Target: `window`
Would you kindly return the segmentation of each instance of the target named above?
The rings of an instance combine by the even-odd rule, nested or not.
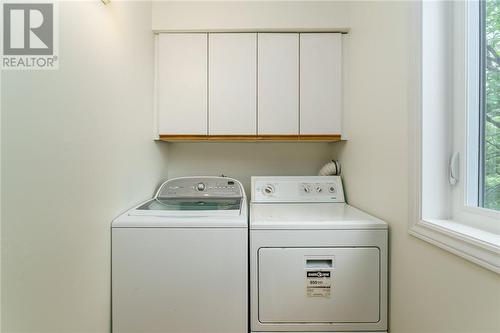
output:
[[[480,107],[480,136],[479,173],[478,203],[480,207],[497,210],[500,210],[500,1],[496,0],[488,0],[479,3],[480,29]]]
[[[413,235],[494,271],[500,273],[500,57],[500,1],[495,0],[454,2],[417,2],[412,4],[414,19],[410,39],[414,48],[413,53],[421,56],[413,57],[411,67],[414,78],[410,93],[413,116],[410,120],[410,176],[410,217],[409,232]]]
[[[500,211],[500,53],[500,1],[486,0],[478,2],[470,2],[468,9],[468,56],[467,60],[469,80],[466,93],[469,98],[467,109],[467,164],[466,203],[470,206],[493,210]]]

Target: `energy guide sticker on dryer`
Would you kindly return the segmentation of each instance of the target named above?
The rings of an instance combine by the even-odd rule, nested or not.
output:
[[[334,257],[306,257],[305,262],[306,295],[308,297],[319,297],[330,298],[332,291],[332,285],[334,262]]]
[[[324,297],[328,298],[331,296],[332,282],[332,272],[328,271],[306,271],[306,291],[307,297]]]

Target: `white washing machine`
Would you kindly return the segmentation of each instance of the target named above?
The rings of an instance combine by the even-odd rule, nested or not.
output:
[[[223,177],[187,177],[168,180],[160,188],[155,197],[133,208],[112,222],[112,326],[115,333],[142,333],[147,332],[180,333],[211,332],[248,333],[248,218],[246,196],[241,183],[234,179]]]
[[[388,229],[386,223],[346,204],[340,176],[324,176],[320,177],[252,177],[252,198],[250,212],[250,272],[251,332],[382,332],[387,331],[387,293]]]

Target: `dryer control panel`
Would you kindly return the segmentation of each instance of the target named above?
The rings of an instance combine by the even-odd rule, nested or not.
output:
[[[252,202],[338,202],[342,203],[345,202],[344,193],[342,183],[340,176],[291,176],[289,177],[252,177]]]

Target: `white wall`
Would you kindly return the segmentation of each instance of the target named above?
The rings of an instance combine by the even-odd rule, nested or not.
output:
[[[238,179],[243,183],[248,197],[250,197],[250,176],[295,175],[316,175],[323,164],[332,159],[332,143],[174,143],[169,146],[169,162],[168,177],[173,177],[189,175],[224,175]]]
[[[299,30],[308,29],[346,29],[349,25],[349,3],[344,1],[153,1],[153,7],[152,26],[154,30],[197,30],[201,31],[246,29],[253,31],[271,29],[295,29]]]
[[[110,332],[110,222],[116,215],[152,194],[159,181],[166,177],[166,145],[154,143],[152,137],[153,36],[151,32],[151,4],[147,2],[112,3],[106,7],[99,1],[86,2],[60,2],[60,69],[56,71],[3,71],[2,76],[2,131],[1,135],[2,187],[2,332],[93,332]]]
[[[392,333],[429,333],[442,332],[451,333],[462,332],[475,333],[500,331],[500,276],[409,235],[407,231],[408,215],[408,100],[409,58],[413,56],[408,49],[408,4],[404,2],[351,2],[351,28],[350,39],[349,82],[346,88],[349,101],[346,121],[350,129],[350,141],[334,146],[335,153],[342,163],[346,190],[350,203],[389,222],[390,226],[390,279],[390,327]]]

